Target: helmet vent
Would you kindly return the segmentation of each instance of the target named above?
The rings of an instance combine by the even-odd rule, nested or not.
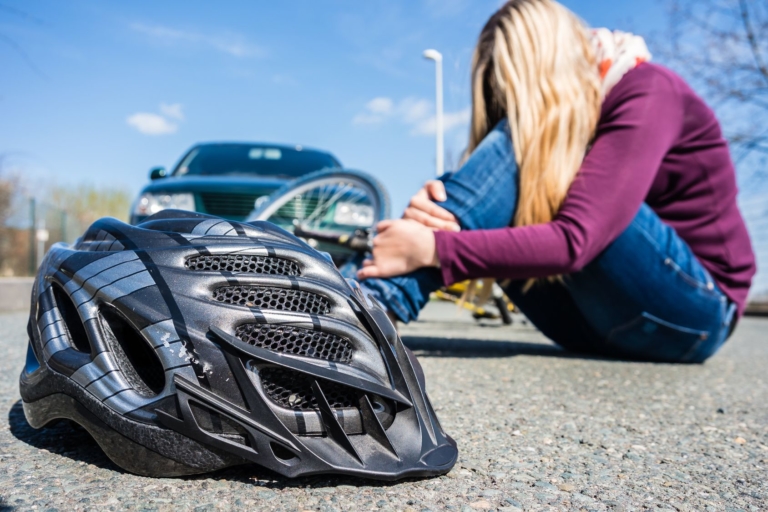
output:
[[[198,271],[211,271],[275,275],[296,276],[300,275],[300,268],[294,261],[273,257],[232,254],[228,255],[197,256],[186,259],[185,265],[187,269]]]
[[[258,371],[264,391],[271,400],[283,408],[302,411],[319,409],[312,388],[313,377],[297,372],[276,367],[266,367]],[[357,393],[353,388],[322,380],[321,386],[330,406],[335,409],[356,407],[358,402]]]
[[[235,335],[241,340],[251,345],[279,352],[311,357],[333,361],[347,363],[351,361],[352,351],[352,345],[348,340],[330,333],[315,331],[287,325],[253,324],[243,324],[236,328]]]
[[[104,308],[100,311],[105,337],[110,349],[114,356],[118,365],[129,384],[141,395],[149,397],[155,396],[161,392],[165,385],[165,375],[164,368],[155,351],[138,331],[113,308]]]
[[[297,459],[296,455],[292,451],[285,447],[275,442],[271,442],[270,446],[274,455],[278,459],[285,462]]]
[[[228,417],[195,402],[190,402],[190,407],[197,423],[203,430],[216,434],[243,445],[251,447],[250,436],[243,426]]]
[[[213,292],[213,298],[220,302],[257,308],[317,314],[327,314],[330,310],[330,303],[325,297],[312,293],[299,290],[253,286],[227,286],[218,288]]]
[[[67,293],[58,284],[53,283],[51,287],[53,292],[55,303],[60,315],[63,320],[67,330],[70,343],[77,351],[84,353],[91,353],[90,343],[84,326],[79,315],[77,308]]]

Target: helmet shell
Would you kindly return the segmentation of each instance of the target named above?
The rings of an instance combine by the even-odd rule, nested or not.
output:
[[[97,220],[73,246],[55,244],[43,260],[34,285],[28,330],[30,339],[27,361],[19,379],[24,411],[31,426],[38,428],[60,417],[83,424],[115,463],[134,473],[158,477],[200,473],[253,462],[287,476],[334,473],[389,480],[447,473],[459,456],[454,441],[444,433],[426,395],[423,372],[416,358],[403,344],[381,306],[340,275],[329,259],[286,231],[265,222],[239,223],[196,213],[165,210],[134,227],[111,218]]]

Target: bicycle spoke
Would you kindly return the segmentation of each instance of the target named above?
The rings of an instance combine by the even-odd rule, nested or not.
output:
[[[305,183],[297,182],[294,189],[287,188],[283,195],[276,196],[257,214],[258,218],[267,220],[291,232],[299,226],[305,229],[331,233],[353,232],[359,222],[367,225],[358,227],[368,227],[386,216],[382,212],[382,193],[375,182],[353,175],[348,175],[343,172],[337,174],[329,173],[313,181],[308,179]],[[325,245],[324,249],[334,254],[334,250]],[[338,249],[343,253],[349,249]]]
[[[319,201],[314,210],[307,220],[307,221],[311,221],[318,217],[318,214],[321,213],[325,214],[327,211],[326,205],[332,205],[337,200],[339,195],[338,191],[334,193],[333,189],[329,185],[328,189],[333,195],[329,198],[325,196]]]
[[[315,204],[309,216],[305,219],[304,223],[305,225],[316,217],[318,211],[326,201],[329,194],[331,194],[333,189],[331,184],[326,184],[317,189],[317,192],[313,191],[309,191],[305,194],[312,197],[307,201]]]
[[[339,197],[343,195],[345,191],[350,189],[352,185],[344,184],[344,188],[336,192],[327,202],[323,204],[318,206],[312,214],[307,219],[308,222],[313,220],[317,216],[320,211],[325,212],[327,211],[327,208],[323,208],[327,203],[329,207],[334,204],[335,204]]]

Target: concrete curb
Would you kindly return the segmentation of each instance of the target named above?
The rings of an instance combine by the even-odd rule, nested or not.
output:
[[[0,278],[0,311],[4,312],[9,311],[21,311],[29,309],[30,305],[30,299],[34,278],[30,277],[19,277],[17,278]]]

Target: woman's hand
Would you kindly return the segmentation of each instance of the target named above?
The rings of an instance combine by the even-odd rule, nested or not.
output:
[[[438,266],[438,261],[433,230],[413,220],[386,220],[379,223],[376,228],[378,233],[373,240],[372,260],[363,261],[363,268],[358,271],[357,276],[360,280],[377,277],[379,278],[396,276],[406,274],[423,267]]]
[[[403,215],[403,219],[409,219],[420,223],[425,226],[435,230],[456,231],[460,231],[460,227],[455,216],[447,210],[435,204],[435,201],[445,201],[447,197],[443,182],[438,180],[430,180],[411,199],[410,202]]]

